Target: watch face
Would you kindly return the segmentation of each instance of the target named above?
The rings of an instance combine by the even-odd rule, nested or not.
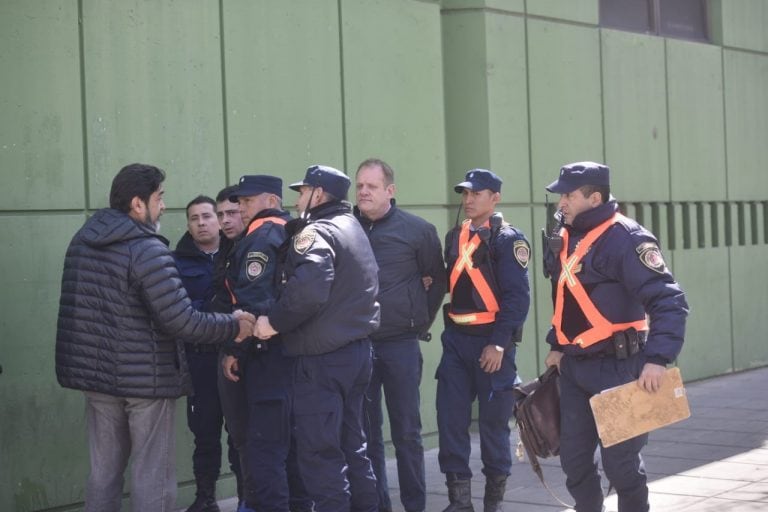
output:
[[[495,344],[495,348],[498,352],[502,352],[504,351],[503,347],[496,345]]]

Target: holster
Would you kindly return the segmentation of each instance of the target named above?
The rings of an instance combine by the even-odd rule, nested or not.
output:
[[[613,338],[613,343],[616,359],[626,359],[638,353],[642,348],[644,341],[644,337],[636,329],[632,327],[628,329],[614,333]]]

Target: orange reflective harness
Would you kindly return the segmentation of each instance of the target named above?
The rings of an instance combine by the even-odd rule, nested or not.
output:
[[[470,230],[470,220],[465,220],[462,225],[458,245],[459,254],[450,274],[450,294],[452,303],[454,287],[462,273],[466,272],[474,287],[478,292],[486,310],[467,314],[447,313],[451,320],[457,324],[466,325],[475,325],[491,323],[495,321],[496,314],[499,310],[499,306],[495,296],[489,284],[483,275],[480,269],[473,266],[472,257],[475,251],[480,245],[480,237]],[[490,223],[486,222],[485,227],[489,227]]]
[[[250,224],[245,236],[249,235],[259,228],[265,223],[270,222],[280,225],[285,225],[287,221],[280,217],[276,217],[273,216],[269,217],[265,217],[254,221]],[[237,304],[237,300],[235,295],[229,282],[229,279],[225,278],[224,283],[226,288],[230,295],[231,301],[233,305]]]
[[[618,212],[612,217],[588,232],[583,239],[579,241],[572,255],[568,258],[569,237],[568,232],[564,227],[560,233],[563,239],[563,246],[559,255],[562,268],[558,281],[556,290],[555,309],[552,322],[560,345],[575,344],[585,348],[611,337],[616,333],[633,327],[638,331],[648,331],[648,323],[646,318],[632,322],[622,323],[612,323],[599,312],[576,275],[579,270],[580,263],[597,239],[610,227],[624,217]],[[562,324],[565,286],[567,286],[587,320],[592,327],[575,336],[571,342],[562,330]]]

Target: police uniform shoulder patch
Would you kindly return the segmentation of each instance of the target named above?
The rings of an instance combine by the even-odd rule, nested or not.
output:
[[[262,252],[255,251],[257,252],[248,252],[245,263],[245,274],[249,281],[254,281],[263,275],[270,257]]]
[[[657,244],[652,242],[646,242],[636,246],[636,251],[642,264],[648,268],[658,273],[663,274],[666,270],[666,265],[661,254],[661,252]]]
[[[316,236],[315,230],[311,228],[306,228],[294,236],[293,245],[294,250],[299,254],[305,254],[313,244]]]
[[[513,244],[513,253],[516,260],[523,268],[527,268],[528,263],[530,258],[530,248],[528,243],[524,240],[516,240]]]

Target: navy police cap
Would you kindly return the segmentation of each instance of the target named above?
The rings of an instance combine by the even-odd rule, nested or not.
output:
[[[299,191],[301,186],[319,187],[337,199],[341,200],[346,199],[348,190],[351,184],[349,177],[337,169],[328,166],[318,165],[312,165],[307,170],[304,179],[289,186],[292,190]]]
[[[566,194],[586,185],[606,186],[610,186],[609,167],[595,162],[577,162],[563,166],[560,170],[560,174],[557,180],[546,187],[546,190],[553,193]]]
[[[254,196],[263,193],[270,193],[282,198],[282,179],[278,177],[267,175],[245,175],[241,177],[235,190],[230,196],[230,201],[237,202],[239,197],[244,196]]]
[[[465,177],[465,181],[458,184],[453,188],[457,193],[461,193],[465,189],[474,191],[489,190],[493,192],[500,192],[502,183],[501,178],[491,171],[483,169],[474,169],[467,171]]]

